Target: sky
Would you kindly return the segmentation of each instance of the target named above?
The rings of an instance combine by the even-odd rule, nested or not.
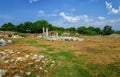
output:
[[[74,27],[87,26],[85,27],[92,26],[102,28],[106,25],[108,25],[112,26],[114,30],[120,30],[120,0],[0,0],[0,25],[1,25],[8,22],[12,22],[14,24],[18,24],[23,23],[27,21],[34,22],[38,20],[46,20],[51,24],[55,26],[63,27],[67,28],[70,27]]]

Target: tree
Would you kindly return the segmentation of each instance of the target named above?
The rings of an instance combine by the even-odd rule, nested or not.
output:
[[[24,23],[25,29],[26,32],[29,33],[31,32],[32,26],[32,22],[30,22],[28,21]]]
[[[120,31],[117,31],[114,33],[119,34],[120,34]]]
[[[112,30],[112,26],[106,25],[103,30],[103,34],[105,35],[109,35],[113,33],[115,31]]]
[[[79,27],[77,28],[77,32],[80,34],[85,34],[86,32],[85,33],[86,27],[84,26]]]
[[[1,30],[6,31],[15,31],[16,29],[15,25],[13,25],[13,24],[9,22],[9,23],[4,24],[1,26]]]
[[[100,28],[96,28],[92,26],[90,26],[86,28],[85,26],[82,26],[77,28],[77,32],[80,34],[89,35],[97,35],[102,34],[102,30]]]
[[[16,27],[18,32],[20,32],[25,33],[26,31],[25,26],[22,22],[21,24],[17,25],[17,27]]]
[[[97,32],[96,32],[94,27],[92,26],[90,26],[86,29],[85,34],[88,35],[97,35]]]
[[[71,27],[66,29],[67,30],[70,32],[76,32],[76,28],[75,27]]]
[[[95,30],[97,34],[98,35],[103,34],[103,31],[99,28],[95,28]]]
[[[45,20],[41,20],[34,22],[32,27],[37,29],[36,30],[35,32],[39,33],[43,32],[42,31],[43,26],[45,28],[49,28],[49,23]]]

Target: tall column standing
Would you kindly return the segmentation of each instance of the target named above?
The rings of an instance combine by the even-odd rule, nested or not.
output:
[[[48,36],[48,28],[46,28],[46,39]]]
[[[45,28],[43,26],[43,38],[45,38]]]

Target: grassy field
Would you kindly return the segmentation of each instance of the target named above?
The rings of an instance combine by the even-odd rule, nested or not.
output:
[[[118,38],[101,37],[97,38],[93,38],[85,36],[82,36],[83,39],[84,37],[84,41],[82,42],[64,41],[46,41],[45,39],[41,39],[32,35],[30,36],[25,37],[27,38],[17,39],[11,39],[13,40],[13,44],[10,44],[4,47],[1,47],[0,45],[0,50],[6,49],[10,49],[17,50],[25,52],[25,51],[29,51],[29,53],[35,53],[45,55],[49,57],[51,59],[55,61],[55,66],[49,69],[47,73],[41,75],[40,77],[120,77],[120,39]],[[35,75],[31,75],[30,77],[36,77]]]

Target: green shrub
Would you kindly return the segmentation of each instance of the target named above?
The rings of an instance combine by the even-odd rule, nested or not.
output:
[[[8,34],[8,37],[12,37],[12,34]]]

